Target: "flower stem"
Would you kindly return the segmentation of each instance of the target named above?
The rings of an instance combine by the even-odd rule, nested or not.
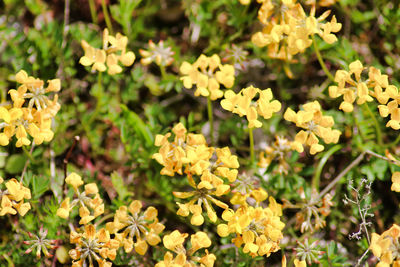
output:
[[[367,111],[371,118],[374,124],[376,131],[376,135],[378,144],[381,148],[383,146],[382,135],[380,127],[378,122],[375,116],[369,107],[367,101],[364,106],[365,106]]]
[[[113,35],[113,29],[110,17],[108,11],[107,6],[105,2],[105,0],[101,0],[102,9],[104,14],[104,17],[106,22],[107,28],[108,28],[111,35]]]
[[[160,64],[160,67],[159,65],[161,74],[163,81],[166,77],[166,70],[164,65],[162,64]]]
[[[334,78],[333,76],[327,68],[325,64],[321,54],[318,48],[314,35],[312,35],[313,46],[318,60],[323,70],[328,77],[332,82],[334,82]]]
[[[92,22],[95,24],[99,23],[98,22],[97,14],[96,13],[96,9],[95,0],[89,0],[90,14],[91,12]]]
[[[326,152],[325,153],[319,162],[314,176],[312,180],[312,188],[319,189],[320,182],[320,178],[323,168],[330,157],[336,152],[343,147],[341,146],[343,145],[336,145]]]
[[[316,201],[318,201],[320,199],[339,182],[341,178],[345,176],[349,171],[360,163],[363,159],[366,153],[367,152],[363,152],[353,161],[341,172],[340,172],[338,176],[336,177],[323,189],[315,200]]]
[[[210,98],[210,96],[208,96],[207,99],[207,104],[208,116],[210,127],[210,133],[211,141],[211,145],[214,145],[214,132],[213,115],[212,102]]]
[[[254,163],[254,141],[253,132],[253,128],[249,128],[249,134],[250,150],[250,165],[252,166]]]

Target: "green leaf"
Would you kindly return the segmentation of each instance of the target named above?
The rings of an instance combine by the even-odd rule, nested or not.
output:
[[[37,177],[33,177],[32,182],[32,194],[34,199],[37,199],[47,191],[50,187],[50,181],[49,177],[40,176],[42,177],[35,176]]]
[[[9,155],[5,168],[6,172],[13,174],[21,173],[27,160],[27,157],[23,154],[15,154],[10,156]]]
[[[115,171],[111,174],[111,180],[114,187],[118,195],[118,200],[123,201],[126,197],[133,196],[133,193],[128,191],[127,187],[124,182],[122,176],[121,178],[120,174]]]

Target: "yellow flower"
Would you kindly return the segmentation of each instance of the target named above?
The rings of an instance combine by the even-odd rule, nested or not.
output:
[[[299,152],[303,152],[303,144],[310,146],[310,153],[313,155],[321,151],[325,148],[319,143],[318,137],[322,138],[325,143],[337,143],[341,132],[338,130],[331,129],[335,122],[331,116],[326,116],[322,115],[321,107],[317,100],[303,105],[303,110],[301,110],[296,113],[292,109],[288,108],[284,115],[284,119],[296,123],[296,127],[301,127],[307,131],[302,130],[296,135],[295,140],[292,144],[292,147]]]
[[[393,266],[397,266],[400,262],[400,258],[397,252],[399,248],[400,226],[395,224],[387,230],[380,235],[373,232],[371,236],[370,250],[373,252],[374,256],[380,259],[380,261],[376,266],[390,266],[393,262]]]
[[[46,94],[52,92],[58,92],[61,86],[59,78],[48,81],[49,84],[46,89],[42,80],[29,76],[25,71],[21,70],[16,75],[17,82],[22,84],[17,90],[13,89],[9,90],[9,93],[13,102],[12,108],[8,109],[4,107],[0,107],[0,119],[4,120],[0,124],[0,145],[4,146],[9,144],[10,139],[15,135],[17,139],[16,146],[19,147],[26,145],[30,145],[29,135],[33,137],[35,144],[39,145],[45,141],[50,141],[54,135],[50,128],[51,126],[51,120],[56,114],[60,108],[58,101],[58,95],[54,96],[53,100],[50,100]],[[24,107],[25,99],[29,99],[27,107]]]
[[[312,35],[317,34],[325,41],[330,44],[338,40],[334,34],[341,29],[341,24],[337,22],[334,15],[330,22],[324,22],[331,11],[324,12],[319,18],[315,18],[315,7],[312,8],[309,17],[305,12],[302,6],[294,0],[275,1],[269,0],[264,0],[258,12],[258,18],[264,26],[263,30],[254,34],[251,39],[254,44],[260,47],[268,46],[268,57],[275,58],[287,61],[292,61],[292,57],[299,53],[303,53],[312,43]]]
[[[203,173],[198,184],[197,185],[192,176],[188,176],[190,186],[196,190],[189,192],[173,192],[174,196],[178,198],[186,199],[191,198],[189,202],[184,204],[177,203],[179,207],[177,214],[185,217],[192,213],[191,223],[194,225],[202,225],[204,221],[204,218],[202,214],[202,206],[204,207],[210,220],[214,223],[217,219],[217,215],[212,205],[213,203],[223,209],[227,209],[228,205],[221,201],[216,198],[228,193],[230,190],[230,186],[224,183],[222,179],[213,174],[209,170],[203,171]]]
[[[242,117],[242,116],[246,115],[247,119],[249,121],[248,128],[258,128],[262,126],[262,123],[259,121],[257,116],[259,115],[267,119],[271,118],[273,113],[278,112],[281,108],[281,103],[276,100],[271,101],[273,97],[271,89],[261,90],[252,86],[250,86],[241,90],[237,95],[231,89],[225,92],[225,97],[221,102],[221,106],[225,109],[232,112],[237,114]],[[256,102],[252,100],[259,94],[259,98]]]
[[[148,65],[152,62],[155,62],[157,65],[162,66],[167,66],[171,65],[174,59],[173,56],[175,54],[170,46],[165,46],[163,40],[162,40],[157,44],[155,44],[151,39],[149,42],[149,50],[145,50],[141,49],[139,51],[142,57],[141,62],[144,65]]]
[[[158,212],[154,207],[148,207],[145,212],[141,212],[142,204],[140,201],[134,199],[128,207],[122,205],[116,212],[113,222],[107,224],[106,226],[109,231],[119,236],[118,238],[120,242],[124,247],[125,251],[128,253],[134,248],[137,253],[144,255],[148,249],[148,245],[154,246],[161,242],[159,235],[164,230],[165,226],[158,222],[157,216]]]
[[[97,184],[92,183],[85,185],[84,190],[81,192],[78,188],[84,184],[82,177],[74,172],[66,177],[65,182],[73,187],[76,196],[77,197],[70,202],[69,196],[61,202],[60,207],[57,211],[57,216],[62,218],[67,219],[71,210],[79,203],[79,215],[81,218],[79,222],[81,224],[86,224],[88,223],[100,215],[104,213],[104,204],[98,192]],[[93,197],[88,196],[92,195]]]
[[[65,179],[65,181],[66,183],[71,185],[76,191],[78,187],[84,184],[83,180],[82,180],[81,176],[80,176],[74,172],[70,173]]]
[[[393,191],[400,192],[400,172],[394,172],[392,175],[392,183],[391,190]]]
[[[80,58],[79,63],[83,65],[84,66],[92,66],[92,71],[97,71],[104,72],[106,69],[106,64],[105,66],[106,60],[106,54],[104,50],[98,49],[95,48],[91,46],[84,40],[81,40],[81,45],[84,50],[85,54]]]
[[[70,250],[69,253],[70,257],[73,259],[72,266],[78,266],[80,267],[90,265],[88,266],[93,266],[93,262],[95,261],[101,266],[110,266],[113,264],[106,259],[115,260],[117,250],[119,246],[119,242],[117,240],[111,239],[108,231],[103,228],[99,231],[96,231],[95,225],[86,225],[83,233],[71,232],[70,237],[70,243],[76,245],[75,249]]]
[[[31,194],[30,189],[23,186],[21,182],[18,182],[14,177],[5,183],[6,189],[5,191],[0,190],[0,197],[1,201],[0,212],[0,216],[3,216],[7,214],[11,214],[14,215],[18,212],[22,217],[29,211],[31,207],[30,203],[24,203],[24,199],[31,199]],[[5,181],[0,177],[0,185]]]
[[[295,259],[294,262],[295,267],[306,267],[307,265],[305,260],[300,261],[297,259]]]
[[[165,167],[161,171],[161,175],[166,175],[173,176],[177,173],[183,175],[182,168],[191,163],[192,163],[194,169],[200,168],[203,161],[211,158],[213,149],[207,147],[205,137],[199,134],[187,134],[187,130],[182,123],[179,123],[173,127],[172,131],[175,136],[173,142],[167,140],[171,137],[171,133],[167,133],[166,135],[157,135],[155,139],[155,145],[160,147],[159,152],[154,154],[153,157],[155,160]]]
[[[185,88],[191,89],[195,84],[197,88],[195,92],[195,96],[201,96],[210,97],[211,100],[215,100],[223,96],[223,92],[220,88],[220,84],[222,84],[227,88],[231,88],[234,83],[234,67],[228,64],[222,65],[220,59],[218,55],[215,54],[210,57],[203,55],[200,56],[195,63],[191,64],[187,62],[183,62],[180,68],[180,72],[184,75],[181,79]]]
[[[205,232],[200,231],[195,234],[191,235],[191,248],[187,251],[184,245],[185,240],[188,236],[188,233],[181,234],[177,229],[170,234],[164,236],[163,241],[164,247],[172,251],[178,255],[174,259],[172,253],[168,252],[164,255],[164,260],[159,262],[154,266],[159,267],[177,267],[179,266],[188,267],[199,266],[194,264],[197,262],[201,264],[200,266],[212,267],[216,259],[215,254],[209,254],[207,249],[205,250],[205,254],[203,257],[195,256],[194,255],[199,249],[206,248],[211,246],[211,241]]]
[[[92,66],[92,71],[98,71],[103,72],[107,70],[109,75],[113,75],[122,72],[122,67],[117,63],[121,62],[125,66],[129,66],[133,64],[135,59],[135,54],[131,51],[126,51],[126,47],[128,42],[128,38],[119,33],[114,36],[109,35],[108,29],[104,29],[103,36],[103,49],[98,49],[91,46],[84,40],[81,41],[81,45],[84,50],[85,55],[81,57],[79,63],[85,66]]]
[[[368,87],[371,86],[371,82],[368,83],[361,80],[361,75],[364,68],[361,62],[358,60],[353,62],[349,66],[349,71],[342,70],[338,70],[335,76],[335,80],[338,84],[338,86],[329,86],[329,94],[332,98],[336,98],[343,95],[343,101],[339,108],[345,112],[353,112],[353,104],[357,98],[357,104],[360,105],[373,100],[370,94]],[[351,78],[353,74],[355,79]]]
[[[229,210],[225,210],[222,215],[223,220],[227,221],[227,224],[219,224],[217,227],[217,233],[222,237],[227,236],[230,234],[234,234],[237,236],[232,240],[236,246],[240,247],[244,244],[243,252],[248,253],[254,257],[258,255],[262,256],[266,255],[268,257],[271,253],[280,249],[279,242],[283,237],[281,230],[284,228],[284,223],[280,221],[280,217],[282,214],[281,208],[271,196],[269,207],[266,208],[243,205],[235,211]],[[266,191],[260,195],[256,196],[259,200],[263,200],[266,196]]]

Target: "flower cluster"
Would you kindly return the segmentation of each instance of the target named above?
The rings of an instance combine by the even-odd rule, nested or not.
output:
[[[195,84],[196,86],[195,96],[203,96],[208,97],[212,100],[215,100],[223,96],[223,92],[220,88],[220,84],[224,85],[227,88],[231,88],[234,83],[235,77],[234,75],[235,71],[233,66],[228,64],[222,64],[219,56],[215,54],[210,57],[208,57],[202,54],[196,61],[194,64],[184,61],[180,67],[180,72],[184,75],[181,79],[185,88],[191,89]]]
[[[44,82],[41,80],[28,75],[23,69],[16,74],[16,81],[21,84],[18,88],[9,90],[12,101],[12,107],[8,108],[4,107],[0,107],[0,120],[1,118],[0,129],[4,130],[0,134],[0,145],[4,146],[9,144],[10,139],[15,135],[17,139],[16,146],[19,147],[32,144],[27,135],[33,136],[34,144],[40,144],[44,141],[50,141],[54,135],[50,128],[52,119],[60,109],[57,93],[51,101],[46,94],[53,92],[57,92],[61,89],[61,84],[59,79],[48,80],[48,86],[44,89]],[[29,99],[27,106],[24,106],[26,99]]]
[[[379,70],[371,67],[369,72],[370,78],[364,81],[361,79],[361,75],[364,69],[365,69],[362,64],[359,60],[352,62],[349,66],[349,71],[342,70],[338,70],[335,75],[335,82],[338,83],[338,86],[329,86],[329,93],[330,97],[335,98],[339,97],[343,95],[343,101],[339,107],[339,108],[345,112],[352,112],[354,108],[353,105],[356,100],[358,105],[373,101],[368,88],[376,86],[376,92],[382,91],[382,88],[386,88],[388,86],[388,82],[387,75],[381,75]]]
[[[315,34],[319,35],[324,41],[330,44],[334,43],[337,39],[333,33],[338,32],[341,28],[341,23],[337,23],[336,17],[334,15],[330,22],[324,22],[331,12],[327,11],[317,18],[315,16],[315,6],[312,9],[308,17],[301,5],[294,0],[282,0],[278,1],[264,0],[258,12],[258,19],[264,26],[263,30],[257,33],[252,36],[252,42],[256,45],[260,47],[268,46],[268,56],[284,60],[291,60],[293,55],[304,52],[312,43],[312,36]]]
[[[167,66],[171,65],[174,60],[173,55],[175,54],[170,46],[165,46],[163,41],[162,40],[157,44],[155,44],[151,39],[149,42],[149,50],[146,50],[140,49],[139,52],[142,57],[141,62],[144,65],[148,65],[153,62],[160,66]]]
[[[98,49],[93,47],[84,40],[81,41],[81,45],[84,50],[85,55],[81,57],[79,63],[85,66],[92,66],[92,71],[96,71],[103,72],[107,70],[108,74],[112,75],[117,74],[122,72],[122,67],[117,63],[121,62],[120,63],[125,66],[131,66],[134,62],[135,58],[135,54],[131,51],[127,51],[126,49],[128,41],[127,37],[119,33],[114,36],[109,35],[108,29],[104,29],[103,36],[103,49]]]
[[[107,223],[106,227],[109,232],[115,235],[115,239],[119,241],[121,246],[123,246],[127,253],[131,252],[134,247],[135,251],[141,255],[144,255],[148,249],[148,245],[154,246],[161,242],[159,235],[165,228],[164,224],[159,223],[157,218],[158,212],[154,207],[148,207],[145,212],[141,212],[142,204],[139,200],[133,200],[129,206],[130,207],[122,206],[116,211],[113,222]]]
[[[104,213],[104,206],[103,201],[100,196],[97,185],[93,183],[86,184],[82,193],[79,189],[84,183],[81,177],[77,174],[73,172],[65,178],[65,182],[73,187],[76,197],[71,203],[69,196],[61,203],[60,207],[57,211],[57,215],[62,218],[67,219],[71,210],[77,205],[80,204],[79,213],[80,218],[81,216],[80,224],[86,224],[88,223],[100,215]],[[93,197],[89,196],[92,195]]]
[[[248,128],[259,128],[263,125],[258,119],[258,115],[262,116],[263,118],[268,119],[272,117],[273,113],[278,112],[281,108],[281,103],[277,100],[272,100],[273,96],[271,88],[264,90],[251,86],[241,90],[237,95],[231,90],[225,91],[224,98],[221,102],[221,106],[225,109],[232,112],[237,114],[241,117],[245,115],[249,123]],[[258,100],[253,102],[253,99],[258,96]]]
[[[370,249],[373,253],[375,257],[378,257],[381,261],[375,266],[380,267],[384,267],[389,266],[393,263],[393,266],[400,266],[400,257],[399,253],[400,247],[399,239],[400,235],[400,226],[394,224],[391,228],[387,230],[380,235],[376,233],[372,233],[370,245]]]
[[[211,241],[205,232],[200,231],[190,236],[191,246],[187,251],[184,245],[185,240],[189,235],[186,233],[180,233],[177,229],[170,234],[164,236],[163,241],[164,246],[169,250],[177,254],[175,258],[171,252],[167,252],[164,257],[164,260],[157,263],[154,267],[165,267],[174,266],[193,267],[198,266],[196,263],[200,264],[200,266],[211,267],[213,266],[216,259],[216,255],[209,253],[207,249],[205,251],[205,255],[199,256],[193,255],[201,249],[210,247],[211,245]]]
[[[282,215],[281,205],[277,203],[273,197],[269,197],[269,206],[264,208],[259,205],[255,207],[245,204],[239,207],[236,211],[230,210],[225,210],[222,215],[222,217],[227,223],[218,225],[217,230],[218,234],[223,237],[233,234],[237,236],[231,240],[237,247],[241,247],[244,243],[243,252],[248,253],[253,257],[266,255],[268,257],[271,253],[280,249],[279,244],[280,241],[283,237],[281,230],[284,228],[285,224],[279,220]],[[254,196],[258,204],[266,199],[268,195],[265,191],[261,190]]]
[[[286,160],[289,152],[293,150],[292,142],[287,139],[282,137],[276,136],[275,141],[271,146],[267,146],[264,151],[260,152],[259,160],[258,164],[261,168],[265,168],[269,166],[273,160],[278,160],[278,169],[277,171],[281,174],[287,174],[290,167]]]
[[[173,142],[169,142],[170,133],[164,135],[156,135],[155,145],[160,147],[159,153],[152,155],[158,162],[164,166],[160,173],[172,176],[177,173],[182,175],[184,167],[190,186],[195,190],[190,192],[173,192],[177,198],[188,199],[190,198],[189,202],[184,204],[178,203],[179,207],[177,214],[185,217],[192,213],[191,223],[195,225],[201,225],[204,221],[202,206],[204,207],[210,220],[214,222],[218,219],[213,208],[212,203],[224,209],[229,208],[226,204],[215,198],[227,194],[230,190],[230,186],[226,183],[235,181],[238,173],[237,169],[239,165],[237,157],[232,155],[228,147],[222,148],[215,148],[207,146],[204,136],[196,134],[187,133],[187,129],[180,123],[173,127],[172,131],[175,135]]]
[[[285,120],[296,123],[296,126],[304,129],[296,134],[295,140],[292,144],[292,147],[299,152],[303,152],[303,144],[310,146],[310,153],[313,155],[324,150],[324,146],[319,143],[318,137],[322,138],[325,143],[337,143],[341,134],[340,130],[332,129],[334,122],[333,117],[322,115],[321,107],[317,100],[303,105],[303,110],[296,112],[289,108],[285,111],[284,118]]]
[[[5,183],[6,189],[4,190],[0,190],[0,197],[1,201],[0,212],[0,216],[3,216],[7,214],[11,214],[14,215],[18,213],[23,217],[31,208],[30,203],[24,203],[24,199],[31,199],[31,193],[29,188],[25,187],[19,182],[14,178],[9,180]],[[3,184],[4,180],[1,176],[0,179],[0,185]]]
[[[390,114],[390,120],[387,122],[386,127],[390,127],[396,130],[400,129],[400,111],[399,107],[400,101],[400,94],[398,89],[395,85],[389,84],[388,75],[382,74],[380,70],[373,67],[369,67],[368,72],[368,76],[363,80],[362,74],[367,68],[363,66],[361,62],[358,60],[349,64],[349,71],[343,70],[338,70],[335,75],[335,82],[339,85],[331,86],[329,88],[329,95],[333,98],[339,97],[343,95],[343,101],[339,108],[346,112],[352,112],[354,108],[353,104],[356,100],[358,105],[373,101],[373,96],[380,104],[378,106],[379,112],[382,117],[388,117]]]
[[[114,260],[116,256],[119,247],[119,243],[116,239],[111,239],[108,231],[103,228],[97,231],[95,226],[91,224],[85,225],[83,234],[73,231],[70,234],[70,244],[76,244],[76,248],[70,250],[69,253],[70,257],[73,259],[72,266],[73,267],[94,266],[94,262],[96,261],[100,267],[111,267],[113,264],[106,259]]]

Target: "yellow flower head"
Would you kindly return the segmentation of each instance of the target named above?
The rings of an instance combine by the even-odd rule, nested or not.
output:
[[[71,210],[79,203],[79,216],[81,217],[80,224],[87,224],[94,219],[100,215],[104,213],[104,204],[99,194],[97,186],[95,183],[86,184],[82,193],[79,189],[84,183],[81,177],[77,174],[73,172],[65,178],[65,182],[73,187],[76,197],[71,203],[69,197],[62,201],[60,207],[57,211],[57,216],[62,218],[67,219]]]
[[[76,245],[75,248],[70,250],[69,253],[70,257],[73,259],[72,266],[78,266],[80,267],[90,265],[88,266],[93,266],[93,262],[95,261],[101,266],[107,266],[111,267],[112,263],[106,260],[114,260],[115,258],[119,247],[119,243],[116,239],[111,239],[108,231],[103,228],[97,232],[95,226],[90,224],[85,226],[83,233],[71,232],[70,237],[70,243]]]
[[[188,233],[181,234],[177,229],[170,234],[164,236],[163,241],[164,247],[172,251],[178,255],[174,258],[172,252],[167,252],[164,257],[164,260],[159,262],[154,266],[158,267],[179,266],[187,267],[198,266],[194,263],[199,263],[199,266],[213,267],[216,258],[214,254],[209,254],[207,249],[205,251],[205,255],[201,257],[199,256],[194,256],[194,253],[203,248],[207,248],[211,246],[211,241],[205,232],[200,231],[195,234],[191,235],[191,248],[187,250],[184,245],[185,240],[188,236]]]
[[[338,40],[334,34],[341,29],[341,24],[337,22],[334,15],[330,22],[324,22],[331,11],[324,12],[319,18],[315,18],[315,7],[312,8],[309,17],[305,12],[300,3],[296,3],[296,0],[287,0],[277,1],[268,0],[263,1],[258,13],[258,18],[264,25],[263,30],[252,35],[252,42],[256,45],[260,47],[268,46],[268,56],[287,61],[291,61],[293,56],[299,53],[303,53],[312,43],[312,36],[317,34],[325,41],[330,44]]]
[[[228,222],[225,224],[219,224],[217,228],[218,235],[224,237],[234,233],[236,237],[232,240],[237,247],[244,245],[243,252],[248,253],[253,257],[266,255],[268,257],[271,253],[280,250],[279,243],[283,236],[281,231],[284,227],[284,223],[280,221],[280,216],[282,215],[281,206],[270,196],[269,207],[265,208],[259,207],[255,207],[244,205],[235,211],[229,210],[225,210],[222,215],[223,220]],[[260,200],[264,199],[267,196],[261,191],[258,193]]]
[[[261,90],[252,86],[250,86],[241,90],[237,95],[231,89],[225,92],[225,97],[221,102],[221,106],[225,109],[241,116],[246,116],[249,123],[248,128],[258,128],[262,126],[262,123],[258,119],[258,115],[262,116],[263,118],[268,119],[272,117],[272,114],[278,112],[281,108],[281,103],[276,100],[272,100],[273,97],[271,89]],[[258,94],[258,100],[253,102],[253,100]]]
[[[120,63],[125,66],[131,66],[134,62],[135,58],[135,54],[131,51],[127,51],[126,49],[128,41],[128,38],[119,33],[114,36],[109,35],[108,29],[104,29],[103,36],[103,49],[98,49],[93,47],[84,40],[81,41],[81,45],[84,50],[85,55],[81,57],[79,63],[85,66],[92,66],[92,71],[96,71],[103,72],[107,70],[108,74],[112,75],[117,74],[122,72],[122,67],[118,64]]]
[[[297,133],[295,140],[292,144],[292,147],[299,152],[303,152],[303,144],[310,146],[310,153],[313,155],[323,150],[324,148],[319,142],[318,137],[323,139],[325,143],[337,143],[341,133],[339,130],[331,129],[335,122],[331,116],[323,116],[320,104],[316,101],[314,101],[303,105],[303,110],[296,112],[289,108],[286,111],[284,115],[284,119],[291,122],[295,122],[296,126],[304,129]]]
[[[373,85],[372,81],[361,81],[361,75],[364,69],[362,64],[359,60],[352,62],[349,66],[349,71],[342,70],[338,70],[335,76],[335,80],[338,84],[338,86],[329,86],[329,94],[332,98],[336,98],[343,95],[343,101],[339,108],[345,112],[352,112],[354,107],[353,108],[353,103],[357,100],[358,106],[367,102],[371,102],[373,99],[370,95],[369,87]]]
[[[15,135],[17,139],[16,146],[19,147],[32,144],[29,136],[33,137],[35,144],[39,145],[45,141],[50,141],[54,135],[51,129],[51,120],[56,114],[60,108],[58,101],[58,95],[54,96],[53,100],[50,100],[46,94],[52,92],[58,92],[61,86],[59,79],[49,80],[47,88],[44,88],[44,82],[41,80],[28,75],[25,71],[22,70],[16,74],[16,81],[22,84],[17,90],[13,89],[9,90],[9,93],[13,102],[12,107],[8,109],[4,107],[0,107],[0,120],[4,121],[0,123],[0,145],[4,146],[8,145],[12,137]],[[27,106],[23,106],[25,103],[25,99],[30,99]]]
[[[398,266],[400,263],[400,258],[398,252],[399,248],[400,226],[395,224],[387,230],[380,235],[376,233],[372,233],[370,245],[369,249],[373,252],[374,256],[380,259],[380,261],[377,266],[390,266],[393,262],[393,266]]]
[[[227,88],[231,88],[234,83],[234,67],[228,64],[222,65],[218,55],[215,54],[210,57],[203,55],[200,56],[195,63],[191,64],[188,62],[183,62],[180,68],[180,72],[185,76],[181,77],[184,87],[189,89],[196,85],[195,96],[203,96],[208,97],[212,100],[215,100],[223,96],[223,92],[220,88],[220,84],[224,85]]]
[[[159,152],[153,155],[155,160],[165,167],[161,170],[161,174],[166,175],[173,176],[177,173],[183,175],[182,168],[186,166],[190,163],[200,168],[203,164],[211,158],[213,149],[207,147],[206,141],[203,135],[199,134],[187,134],[187,130],[182,123],[179,123],[173,127],[172,132],[175,136],[172,142],[168,141],[172,133],[168,133],[165,135],[157,135],[155,139],[155,145],[160,147]]]
[[[31,199],[31,193],[29,188],[23,186],[21,182],[19,182],[15,178],[8,180],[5,184],[6,190],[0,190],[0,216],[3,216],[7,214],[11,214],[14,215],[18,212],[22,217],[29,211],[31,207],[30,203],[24,203],[24,199]],[[5,181],[0,177],[0,185]]]
[[[160,233],[164,230],[165,226],[158,222],[157,216],[158,212],[154,207],[149,207],[143,212],[141,211],[142,207],[142,202],[135,200],[127,207],[122,205],[116,212],[113,222],[107,224],[107,229],[112,233],[116,234],[121,245],[128,254],[134,247],[137,253],[141,255],[145,254],[148,248],[148,245],[154,246],[161,242]]]

